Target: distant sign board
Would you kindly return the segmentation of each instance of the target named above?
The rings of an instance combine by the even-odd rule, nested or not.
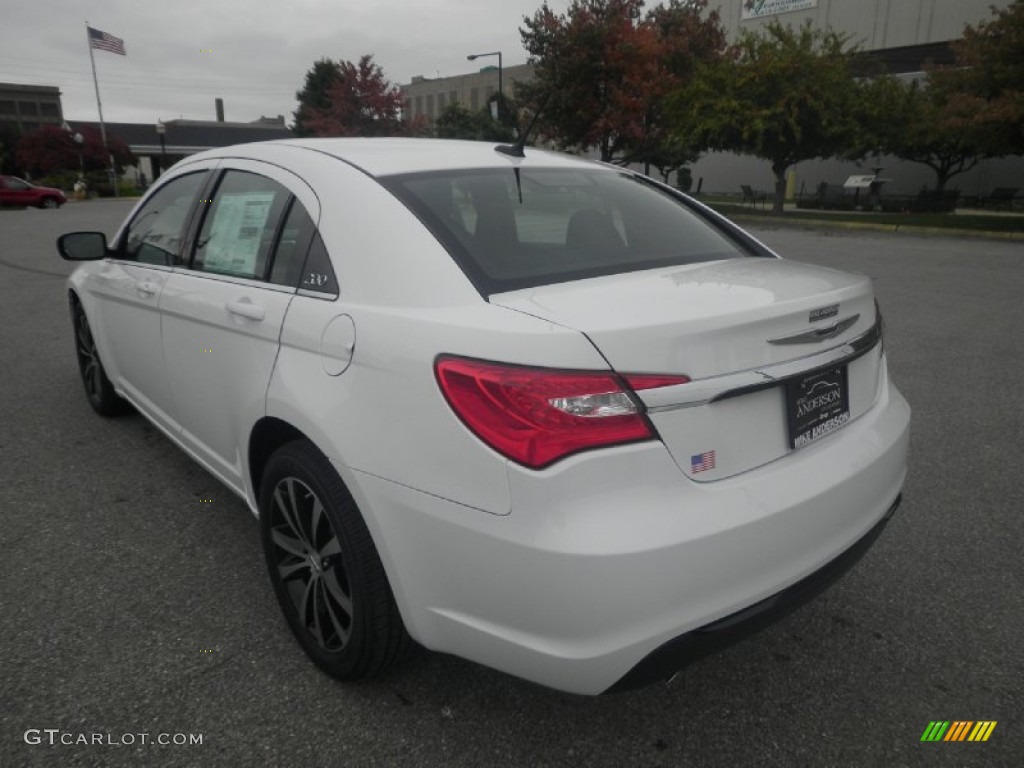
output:
[[[843,185],[845,188],[862,189],[870,188],[871,184],[875,181],[876,177],[873,173],[872,175],[852,175],[847,178]]]
[[[745,20],[804,10],[817,7],[818,0],[744,0],[741,19]]]

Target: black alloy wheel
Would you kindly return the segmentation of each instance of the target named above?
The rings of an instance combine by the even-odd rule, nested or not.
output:
[[[125,411],[127,407],[126,402],[118,396],[104,370],[88,320],[82,307],[77,299],[72,299],[72,316],[77,359],[82,380],[89,403],[98,414],[108,417],[117,415]]]
[[[355,501],[327,458],[307,440],[286,444],[273,454],[262,473],[259,502],[263,547],[271,582],[289,627],[304,650],[319,667],[334,677],[350,681],[379,675],[409,653],[414,644],[405,629],[380,558]]]
[[[353,614],[352,596],[340,543],[326,515],[323,504],[309,486],[295,476],[287,476],[279,481],[273,491],[272,498],[270,538],[274,546],[276,575],[288,595],[300,623],[322,649],[329,652],[341,650],[348,642],[351,634]]]

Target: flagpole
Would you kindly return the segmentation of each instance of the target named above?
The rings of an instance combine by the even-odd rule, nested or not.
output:
[[[107,153],[110,160],[111,170],[111,175],[115,193],[115,197],[119,197],[118,181],[116,173],[116,168],[112,154],[109,150],[105,129],[99,88],[92,43],[89,33],[88,21],[86,20],[87,47],[89,51],[92,71],[97,102],[102,141],[105,153]]]

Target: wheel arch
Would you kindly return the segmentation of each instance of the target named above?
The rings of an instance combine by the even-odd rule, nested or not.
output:
[[[259,494],[264,470],[270,458],[279,448],[288,443],[301,440],[307,441],[327,458],[339,475],[342,482],[354,499],[379,556],[405,626],[409,629],[412,612],[406,601],[399,576],[400,572],[395,564],[388,544],[370,508],[365,504],[363,494],[351,475],[332,461],[328,452],[305,431],[286,420],[275,416],[264,416],[255,423],[250,433],[247,455],[249,464],[248,475],[253,499],[252,510],[259,516]]]
[[[300,440],[306,440],[315,446],[317,444],[300,430],[287,422],[274,417],[265,416],[257,421],[250,432],[248,448],[248,472],[257,514],[258,508],[259,491],[265,466],[273,453],[285,444]]]

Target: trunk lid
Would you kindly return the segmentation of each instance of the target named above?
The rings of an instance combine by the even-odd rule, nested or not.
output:
[[[784,380],[823,367],[824,361],[854,350],[847,345],[876,326],[876,313],[870,278],[797,262],[764,258],[742,258],[588,279],[492,295],[490,302],[584,332],[613,368],[621,374],[677,374],[690,376],[692,383],[637,393],[650,410],[650,417],[677,463],[688,476],[700,481],[720,479],[765,464],[793,450],[789,422],[796,408],[788,404]],[[870,351],[843,365],[849,420],[866,411],[876,400],[881,347],[875,345]],[[835,381],[817,382],[815,394],[827,390]],[[745,390],[745,394],[715,400],[716,394]]]

